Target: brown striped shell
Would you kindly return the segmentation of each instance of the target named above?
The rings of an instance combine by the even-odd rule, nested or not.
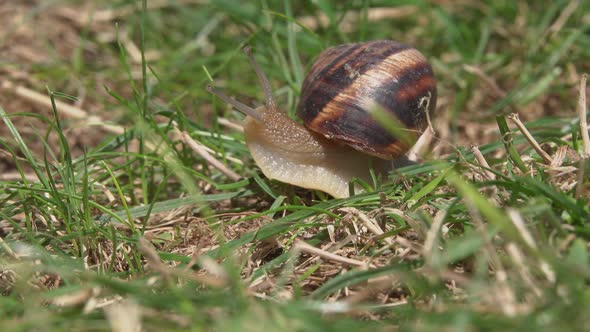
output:
[[[431,66],[426,59],[418,50],[395,41],[384,40],[342,45],[330,48],[320,54],[304,80],[297,112],[307,128],[332,140],[338,141],[364,152],[385,159],[398,158],[407,151],[427,126],[427,120],[434,110],[436,103],[436,83]],[[370,113],[379,109],[383,110],[394,119],[393,124],[397,129],[383,127]]]

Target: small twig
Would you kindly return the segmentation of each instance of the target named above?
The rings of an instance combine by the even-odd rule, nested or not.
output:
[[[519,118],[518,113],[512,113],[508,118],[516,125],[527,140],[535,150],[544,160],[547,164],[551,164],[553,162],[553,158],[542,149],[538,143],[530,133],[523,123]]]
[[[209,164],[220,171],[232,180],[237,181],[241,179],[242,177],[227,167],[221,162],[216,159],[206,150],[204,146],[194,140],[189,134],[185,132],[181,132],[178,128],[174,128],[175,131],[179,138],[195,152],[204,159]]]
[[[84,120],[87,125],[97,124],[105,130],[112,133],[119,135],[124,133],[124,128],[120,126],[107,124],[98,116],[94,115],[90,115],[85,111],[79,108],[58,100],[56,100],[56,106],[59,113],[71,118],[80,119]],[[51,108],[52,106],[49,96],[37,92],[22,86],[18,86],[8,81],[4,81],[1,88],[10,90],[19,96],[32,102]]]
[[[294,244],[294,248],[302,252],[317,256],[323,259],[337,262],[351,266],[357,266],[363,268],[368,268],[369,264],[361,261],[337,255],[323,250],[312,246],[302,241],[298,241]]]
[[[490,170],[491,168],[487,161],[479,149],[476,145],[471,145],[471,150],[479,164],[482,166],[485,176],[490,180],[494,180],[496,179],[496,175],[492,172]]]
[[[583,74],[580,82],[579,101],[578,110],[578,114],[580,121],[580,129],[583,142],[584,152],[584,158],[590,158],[590,138],[588,130],[587,113],[586,85],[588,74]]]

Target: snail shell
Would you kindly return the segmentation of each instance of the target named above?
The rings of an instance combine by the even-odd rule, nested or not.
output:
[[[363,152],[385,159],[393,159],[401,156],[409,149],[427,126],[427,122],[436,105],[436,83],[431,66],[423,55],[416,49],[395,41],[383,40],[341,45],[327,49],[319,55],[304,81],[297,113],[307,128],[332,140],[339,141]],[[405,135],[393,134],[391,128],[386,128],[369,113],[382,109]]]

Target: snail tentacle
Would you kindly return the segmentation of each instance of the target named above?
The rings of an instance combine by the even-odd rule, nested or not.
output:
[[[273,110],[277,110],[276,104],[270,83],[268,78],[260,66],[256,61],[251,51],[250,46],[245,46],[243,49],[255,71],[262,86],[266,101],[266,108]]]
[[[207,86],[207,91],[213,94],[235,108],[239,111],[253,118],[259,122],[263,122],[262,116],[253,108],[247,105],[236,100],[231,98],[224,93],[218,89],[210,85]]]

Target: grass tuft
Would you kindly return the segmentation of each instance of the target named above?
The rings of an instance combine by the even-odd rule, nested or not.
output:
[[[526,2],[406,3],[314,1],[252,2],[239,6],[227,1],[166,0],[57,2],[1,2],[0,19],[10,28],[0,34],[0,278],[0,331],[49,330],[303,330],[307,331],[410,330],[492,330],[581,331],[590,326],[588,284],[590,277],[590,174],[586,87],[590,46],[590,5],[582,1],[560,1],[549,4]],[[438,80],[438,105],[427,136],[385,180],[373,175],[371,183],[357,182],[363,189],[345,200],[265,179],[249,155],[241,129],[242,115],[217,102],[204,88],[213,81],[229,95],[250,96],[247,105],[259,105],[264,98],[241,47],[249,44],[270,81],[281,109],[293,116],[306,70],[322,49],[341,43],[390,38],[415,46],[431,60]]]

